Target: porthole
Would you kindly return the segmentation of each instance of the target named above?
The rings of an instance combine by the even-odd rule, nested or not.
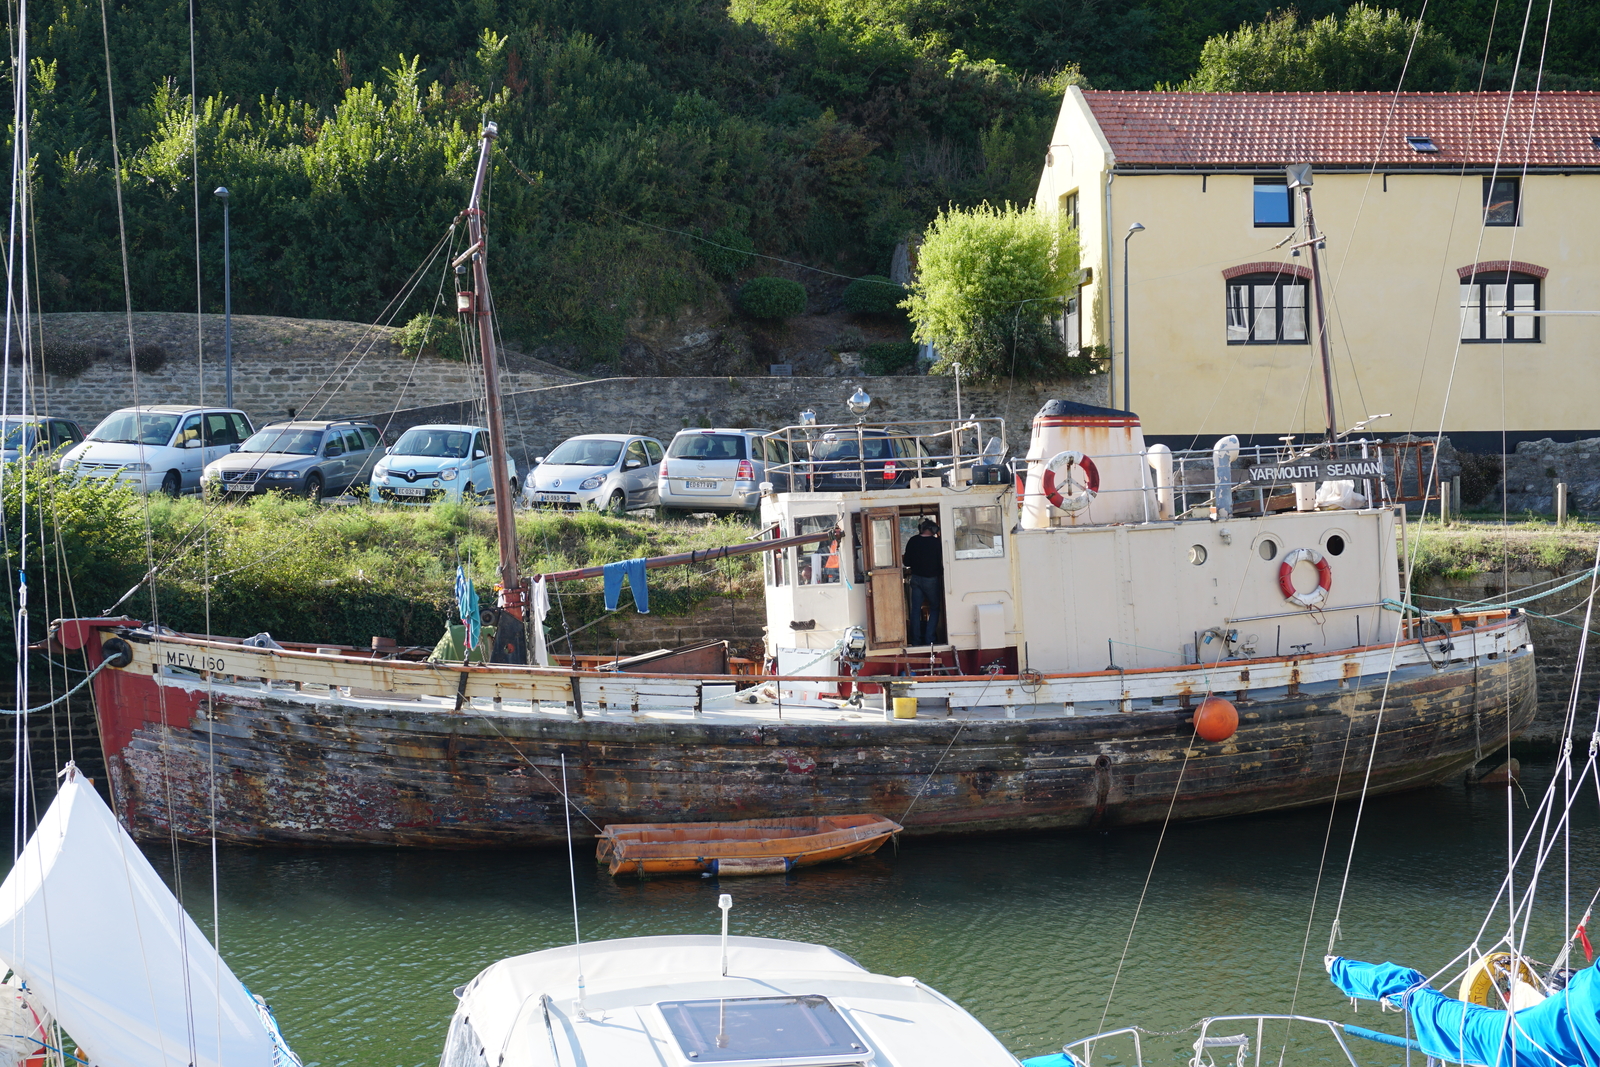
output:
[[[1258,552],[1262,559],[1269,561],[1275,559],[1278,553],[1278,544],[1270,538],[1263,538],[1258,546]]]
[[[1334,556],[1338,556],[1342,554],[1345,549],[1346,545],[1344,537],[1338,534],[1332,534],[1325,540],[1325,547],[1327,554]]]
[[[1207,558],[1207,551],[1205,547],[1196,543],[1189,548],[1188,558],[1190,563],[1197,566],[1204,564]]]

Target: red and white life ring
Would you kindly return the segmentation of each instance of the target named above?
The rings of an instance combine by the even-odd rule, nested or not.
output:
[[[1278,577],[1280,588],[1286,600],[1299,606],[1309,608],[1317,607],[1323,604],[1330,590],[1333,576],[1331,567],[1320,553],[1311,548],[1296,548],[1286,554],[1281,563]],[[1303,594],[1297,591],[1293,579],[1293,572],[1296,565],[1302,561],[1312,563],[1317,568],[1318,582],[1313,589]]]
[[[1096,466],[1091,459],[1079,451],[1067,450],[1055,454],[1045,465],[1042,480],[1042,491],[1052,505],[1063,512],[1075,513],[1088,506],[1099,492],[1100,480]],[[1072,474],[1074,466],[1082,470],[1081,481],[1075,481]]]

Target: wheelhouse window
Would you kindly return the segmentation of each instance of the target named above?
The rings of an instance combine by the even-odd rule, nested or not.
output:
[[[1485,226],[1516,226],[1520,224],[1520,180],[1515,177],[1485,176],[1483,180],[1484,222]]]
[[[952,510],[952,523],[954,535],[954,555],[956,559],[1004,557],[1003,519],[1000,507],[991,505],[972,507],[957,507]]]
[[[1292,201],[1285,177],[1256,177],[1254,187],[1254,225],[1258,227],[1289,227],[1293,225]]]
[[[799,547],[796,571],[796,585],[833,585],[841,582],[839,546],[838,538]],[[796,532],[800,534],[824,533],[833,529],[838,523],[833,515],[819,516],[803,516],[796,520]]]
[[[1536,343],[1540,338],[1538,317],[1506,317],[1499,313],[1506,310],[1538,310],[1540,306],[1540,279],[1528,274],[1498,271],[1473,275],[1461,284],[1461,340],[1465,343],[1509,342]]]
[[[1307,344],[1307,281],[1295,275],[1262,273],[1236,277],[1226,282],[1227,340],[1229,344]]]

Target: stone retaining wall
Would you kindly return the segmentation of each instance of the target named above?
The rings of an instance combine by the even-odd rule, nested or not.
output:
[[[520,469],[570,436],[585,433],[641,433],[668,443],[679,430],[692,426],[757,427],[772,428],[796,423],[801,409],[815,409],[819,422],[853,422],[843,401],[860,385],[874,398],[868,420],[948,420],[955,415],[955,383],[953,377],[894,377],[874,378],[703,377],[617,378],[554,385],[508,394],[504,400],[508,445]],[[962,402],[967,416],[1004,417],[1013,450],[1026,452],[1032,417],[1047,399],[1056,398],[1103,406],[1108,378],[1098,376],[1050,383],[992,387],[962,387]],[[442,404],[394,412],[392,426],[395,432],[416,424],[468,421],[475,416],[470,404]],[[390,417],[390,410],[374,410],[367,418]]]
[[[347,323],[254,316],[233,317],[234,401],[258,425],[289,417],[343,417],[404,407],[456,402],[482,394],[481,379],[464,364],[431,357],[403,357],[390,329]],[[35,379],[35,388],[43,387],[34,409],[73,419],[88,431],[109,412],[136,403],[125,325],[121,316],[60,314],[42,316],[45,342],[62,341],[101,348],[106,353],[76,378],[47,374]],[[138,404],[223,403],[226,392],[222,317],[203,318],[203,346],[198,341],[193,314],[141,313],[133,316],[135,344],[159,344],[169,358],[159,370],[138,373]],[[501,378],[506,391],[524,390],[577,379],[570,372],[516,353],[507,353]],[[22,391],[21,369],[13,370],[9,384],[14,407]]]

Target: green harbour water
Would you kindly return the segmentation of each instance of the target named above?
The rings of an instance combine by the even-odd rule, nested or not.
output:
[[[1347,802],[1330,819],[1327,807],[1160,828],[973,839],[909,840],[866,860],[768,878],[614,880],[592,862],[592,845],[577,846],[577,896],[584,940],[718,931],[717,893],[733,893],[733,933],[827,943],[882,974],[915,976],[963,1004],[1021,1057],[1053,1052],[1070,1039],[1133,1022],[1152,1030],[1177,1030],[1206,1015],[1294,1010],[1399,1032],[1401,1022],[1365,1006],[1358,1018],[1327,981],[1321,963],[1344,873],[1356,806]],[[219,854],[221,948],[234,972],[272,1003],[285,1034],[308,1066],[429,1067],[436,1063],[454,1001],[451,990],[504,956],[570,943],[574,932],[566,851],[479,852],[223,850]],[[1368,801],[1345,894],[1340,953],[1436,970],[1473,940],[1507,865],[1507,792],[1453,783]],[[1600,822],[1592,784],[1575,809],[1570,851],[1574,922],[1600,881]],[[1560,949],[1564,852],[1548,865],[1526,952],[1547,962]],[[209,850],[182,849],[186,905],[209,932],[211,908]],[[1511,807],[1520,828],[1552,772],[1549,762],[1527,766]],[[1147,1040],[1146,1063],[1180,1065],[1191,1034]],[[1355,1050],[1364,1065],[1402,1063],[1401,1051],[1368,1044]],[[171,873],[172,851],[147,849],[159,869]],[[1109,1010],[1106,1002],[1126,942],[1128,950]],[[1301,1050],[1328,1064],[1331,1047]],[[1130,942],[1128,932],[1142,895],[1144,906]],[[1506,925],[1502,907],[1489,940]]]

